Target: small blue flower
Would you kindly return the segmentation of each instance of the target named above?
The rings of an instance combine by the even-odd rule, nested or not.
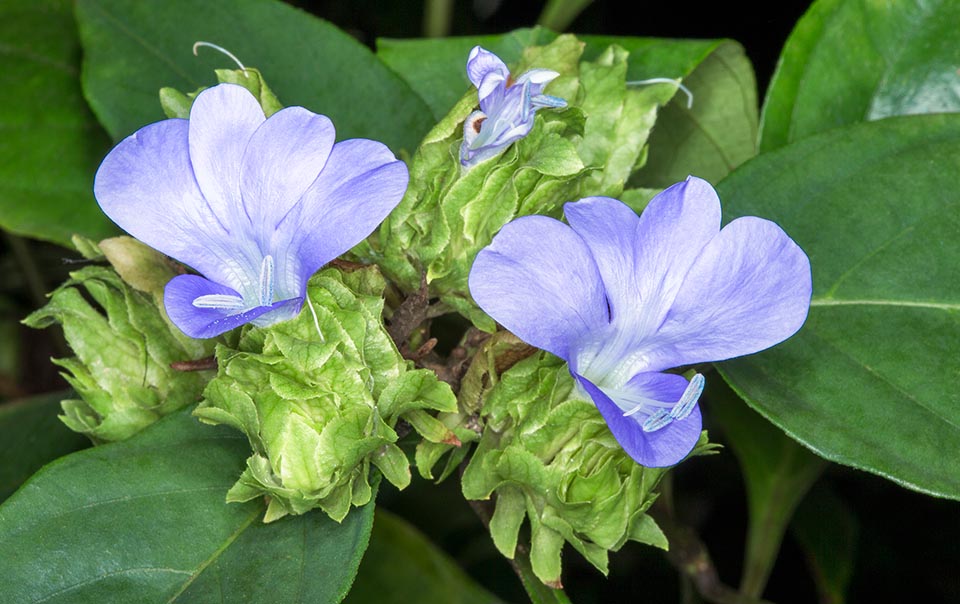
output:
[[[678,463],[696,445],[702,426],[697,402],[705,382],[699,373],[689,381],[665,369],[751,354],[777,344],[795,333],[806,319],[811,295],[810,263],[805,254],[775,223],[755,217],[738,218],[720,230],[720,202],[709,183],[693,177],[658,194],[639,217],[627,206],[613,198],[593,197],[564,205],[568,225],[544,216],[525,216],[506,225],[489,246],[478,254],[469,278],[470,292],[481,308],[518,337],[566,360],[580,390],[594,401],[620,445],[638,464],[660,468]]]
[[[315,271],[365,238],[400,201],[408,182],[408,170],[382,143],[358,138],[335,143],[335,128],[329,119],[300,107],[287,107],[267,119],[255,97],[241,86],[222,84],[199,93],[188,119],[169,119],[146,126],[119,143],[104,160],[95,176],[95,195],[103,211],[129,234],[201,273],[177,276],[165,287],[164,306],[172,322],[190,337],[209,338],[249,322],[264,326],[294,317],[302,307],[307,280]]]
[[[506,65],[494,54],[476,45],[472,50],[467,61],[467,75],[478,90],[480,110],[472,113],[464,122],[464,137],[460,154],[463,166],[472,166],[501,152],[505,147],[527,135],[533,127],[536,110],[546,107],[561,108],[567,106],[564,99],[542,94],[544,87],[558,76],[557,72],[544,69],[535,69],[525,72],[513,82]]]

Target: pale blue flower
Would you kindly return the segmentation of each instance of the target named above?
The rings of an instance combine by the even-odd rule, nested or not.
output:
[[[266,118],[254,95],[238,85],[222,84],[199,93],[188,119],[169,119],[146,126],[118,144],[103,161],[96,175],[95,195],[103,211],[129,234],[201,273],[176,276],[165,287],[164,306],[171,320],[187,335],[198,338],[212,337],[249,322],[264,326],[296,316],[303,304],[307,280],[314,272],[364,239],[400,201],[408,182],[408,170],[382,143],[357,138],[334,144],[335,130],[329,119],[300,107],[288,107]]]
[[[545,86],[560,75],[553,70],[539,69],[529,70],[513,81],[506,65],[494,54],[476,45],[472,50],[467,61],[467,75],[478,90],[480,110],[472,113],[464,122],[464,137],[460,152],[461,162],[464,166],[471,166],[496,155],[509,145],[527,135],[532,130],[536,110],[547,107],[560,108],[567,106],[564,99],[542,93]]]
[[[563,206],[569,225],[545,216],[525,216],[505,225],[490,245],[478,254],[469,278],[470,292],[483,310],[520,338],[566,360],[580,390],[594,401],[622,448],[641,465],[657,467],[674,465],[689,453],[701,433],[701,418],[697,403],[705,383],[701,374],[689,380],[664,370],[754,353],[781,342],[797,331],[806,319],[811,295],[810,263],[804,253],[775,223],[755,217],[738,218],[720,230],[720,203],[709,183],[692,177],[658,194],[639,217],[627,206],[613,198],[591,197]]]

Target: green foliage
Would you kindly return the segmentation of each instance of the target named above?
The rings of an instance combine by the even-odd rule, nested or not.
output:
[[[109,145],[109,141],[83,100],[80,87],[79,46],[69,0],[13,0],[0,5],[0,85],[4,99],[0,107],[0,227],[12,232],[69,246],[71,235],[77,233],[97,238],[115,233],[116,229],[96,205],[92,192],[93,176],[99,162]]]
[[[196,402],[210,377],[209,372],[186,372],[173,369],[170,363],[194,360],[209,356],[213,348],[212,342],[188,338],[169,322],[156,299],[124,282],[112,267],[88,266],[70,274],[71,278],[51,294],[49,303],[26,318],[23,323],[35,328],[44,328],[57,324],[62,326],[66,338],[76,356],[53,361],[65,370],[64,376],[81,398],[64,400],[62,420],[73,430],[87,435],[96,443],[125,439],[169,413]]]
[[[170,416],[127,441],[74,453],[44,468],[0,507],[0,582],[9,601],[39,601],[61,604],[156,602],[205,604],[214,601],[268,604],[298,600],[332,604],[340,601],[350,586],[369,537],[373,515],[373,505],[354,512],[341,525],[318,513],[266,525],[255,520],[263,511],[263,504],[224,505],[224,494],[241,469],[248,450],[242,436],[230,430],[200,425],[186,410]]]
[[[373,495],[369,465],[374,464],[388,481],[401,489],[411,481],[408,460],[396,444],[395,422],[424,410],[454,411],[456,402],[451,389],[428,370],[413,370],[400,355],[382,323],[384,281],[375,267],[346,273],[331,268],[320,272],[309,281],[306,306],[296,319],[265,328],[246,328],[236,346],[217,346],[218,374],[210,383],[195,414],[207,422],[228,424],[246,434],[254,451],[242,475],[227,497],[231,501],[247,501],[268,494],[267,523],[288,514],[301,514],[318,507],[340,522],[354,506],[366,505]],[[445,436],[424,428],[425,438]],[[426,423],[413,420],[414,429]]]
[[[561,570],[561,550],[566,541],[603,573],[607,574],[608,552],[618,550],[628,539],[666,548],[667,541],[652,519],[645,513],[656,497],[654,489],[667,470],[641,467],[625,454],[612,435],[594,404],[574,391],[574,383],[563,361],[546,353],[537,352],[498,375],[490,372],[481,415],[485,422],[484,432],[462,477],[463,494],[467,499],[484,500],[496,494],[496,509],[490,524],[491,535],[499,551],[511,560],[515,555],[522,525],[526,519],[530,526],[530,558],[535,576],[548,585],[559,585]],[[693,455],[704,453],[708,447],[705,433]]]
[[[568,110],[539,112],[533,131],[497,157],[463,171],[457,158],[462,135],[462,122],[477,104],[475,91],[469,92],[426,137],[411,164],[411,184],[401,204],[384,223],[379,232],[354,251],[363,259],[378,263],[388,277],[407,291],[416,291],[425,273],[431,294],[470,319],[481,329],[493,331],[493,321],[475,307],[468,293],[467,279],[473,259],[505,223],[519,216],[533,214],[560,215],[562,204],[592,194],[618,196],[634,168],[643,161],[645,143],[659,108],[676,92],[674,86],[631,89],[625,87],[628,53],[612,46],[591,63],[578,61],[584,45],[572,36],[561,36],[547,46],[528,48],[517,74],[531,67],[550,68],[561,74],[548,91],[568,99]]]
[[[818,0],[796,26],[784,48],[764,105],[760,146],[763,151],[773,150],[805,137],[844,125],[898,115],[960,111],[960,96],[956,94],[957,67],[960,62],[960,41],[955,34],[955,25],[960,19],[960,4],[953,2],[901,2],[881,3],[864,0]]]
[[[752,67],[741,46],[737,42],[725,41],[716,46],[682,81],[694,94],[692,107],[687,108],[685,95],[679,94],[662,110],[650,139],[648,161],[631,180],[631,186],[664,188],[693,174],[715,184],[738,166],[756,154],[758,122],[756,82]]]
[[[381,508],[376,513],[369,546],[361,563],[355,583],[343,604],[407,604],[411,602],[454,604],[500,604],[500,600],[475,582],[444,552],[435,546],[414,527],[399,517]]]
[[[719,364],[720,371],[737,392],[762,415],[822,457],[880,474],[905,486],[938,496],[960,498],[960,458],[944,454],[944,446],[960,439],[960,392],[956,387],[960,334],[960,300],[956,284],[960,215],[954,195],[955,175],[960,169],[960,115],[932,115],[889,119],[838,129],[760,156],[719,184],[726,219],[754,214],[776,220],[809,255],[813,269],[813,298],[807,324],[790,340],[765,353]]]
[[[212,66],[222,67],[229,59],[207,48],[196,58],[191,51],[196,40],[215,42],[269,75],[274,92],[289,105],[300,105],[329,116],[337,127],[338,139],[362,137],[380,140],[395,150],[413,149],[432,123],[429,110],[415,93],[359,42],[330,24],[276,0],[209,0],[199,3],[188,0],[172,0],[160,3],[143,3],[120,0],[81,0],[75,8],[84,50],[83,86],[87,98],[99,119],[116,141],[138,128],[164,118],[157,105],[157,90],[166,85],[179,90],[192,90],[210,84],[209,74]],[[123,83],[124,94],[117,94],[118,81]]]
[[[790,528],[805,553],[817,587],[821,602],[825,604],[843,604],[854,572],[859,528],[858,520],[853,510],[839,497],[827,488],[815,486],[798,507]]]
[[[0,502],[6,499],[25,481],[45,464],[61,456],[82,448],[88,443],[84,437],[69,430],[56,418],[63,393],[54,393],[13,402],[5,403],[0,407]]]

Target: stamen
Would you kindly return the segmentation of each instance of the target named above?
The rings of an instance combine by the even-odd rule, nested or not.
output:
[[[222,53],[234,61],[238,65],[240,69],[246,73],[247,69],[239,60],[238,58],[229,51],[218,45],[204,41],[196,41],[193,47],[193,54],[198,57],[198,47],[209,47]]]
[[[674,418],[664,409],[658,409],[655,413],[649,416],[641,425],[642,430],[645,432],[653,432],[659,430],[673,422]]]
[[[703,375],[698,373],[693,376],[680,399],[675,406],[670,412],[670,416],[675,420],[681,420],[686,418],[690,414],[697,403],[703,391],[705,384],[705,379]]]
[[[325,339],[321,330],[317,314],[314,308],[311,300],[309,296],[310,295],[306,295],[306,301],[307,305],[311,312],[313,319],[315,327],[321,342],[325,342]]]
[[[274,291],[274,262],[271,255],[266,255],[261,263],[259,300],[262,307],[273,303]]]
[[[673,84],[679,88],[687,97],[687,107],[688,109],[692,108],[694,95],[688,88],[678,81],[670,78],[651,78],[643,80],[626,82],[626,86],[638,86],[651,84],[664,83]]]
[[[226,294],[209,294],[197,297],[192,301],[192,305],[197,308],[232,310],[243,309],[246,305],[242,297]]]

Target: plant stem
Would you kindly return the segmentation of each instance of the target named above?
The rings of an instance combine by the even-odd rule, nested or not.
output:
[[[449,35],[451,26],[453,7],[453,0],[425,0],[423,27],[425,37],[432,38],[443,37]]]
[[[667,492],[662,492],[661,497],[649,511],[667,537],[670,547],[667,556],[676,569],[691,581],[699,594],[706,600],[715,604],[770,604],[769,602],[742,594],[721,582],[706,547],[694,530],[677,522],[673,517],[670,503],[665,501]]]
[[[549,0],[543,10],[539,18],[537,24],[558,32],[566,30],[581,12],[591,4],[593,0]]]
[[[530,561],[528,548],[518,544],[513,559],[508,561],[520,580],[529,597],[532,604],[573,604],[569,598],[562,589],[555,589],[543,584],[533,571]],[[483,501],[467,500],[471,508],[481,521],[485,528],[489,529],[489,525],[492,514],[491,509],[492,501]]]

